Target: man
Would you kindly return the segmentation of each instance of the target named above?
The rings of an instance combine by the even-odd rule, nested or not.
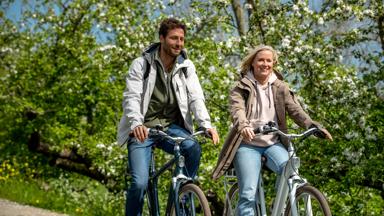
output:
[[[192,113],[199,127],[206,128],[212,139],[214,144],[218,143],[218,135],[216,131],[211,125],[209,115],[206,108],[202,89],[195,71],[195,66],[187,57],[185,50],[183,50],[186,28],[184,24],[173,18],[162,21],[159,31],[160,43],[153,44],[143,52],[142,56],[134,60],[129,70],[126,80],[126,88],[123,94],[124,98],[123,105],[124,112],[118,128],[118,143],[122,144],[127,143],[128,149],[128,159],[131,176],[131,185],[127,192],[126,207],[126,215],[141,215],[145,190],[147,186],[151,153],[151,147],[156,141],[148,137],[148,128],[161,124],[168,135],[185,137],[189,136],[193,130]],[[187,140],[181,143],[181,153],[185,156],[187,173],[191,178],[196,175],[200,160],[201,148],[197,142],[192,140]],[[173,142],[156,142],[157,147],[169,153],[173,153]]]

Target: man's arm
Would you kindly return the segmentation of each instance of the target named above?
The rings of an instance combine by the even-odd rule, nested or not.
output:
[[[143,95],[143,76],[144,58],[136,58],[132,63],[126,78],[126,87],[123,93],[123,97],[124,99],[123,104],[124,114],[127,118],[127,123],[129,127],[129,131],[133,131],[134,128],[138,126],[143,124],[144,118],[142,112],[142,108],[141,104]]]

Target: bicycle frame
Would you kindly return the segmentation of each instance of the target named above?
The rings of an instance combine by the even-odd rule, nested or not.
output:
[[[271,215],[274,216],[280,215],[284,213],[285,202],[288,197],[290,202],[292,209],[291,207],[292,216],[297,216],[297,211],[295,203],[295,196],[297,188],[307,183],[306,180],[301,178],[298,173],[298,169],[300,165],[300,158],[295,155],[294,150],[291,143],[290,144],[288,151],[290,159],[288,161],[284,169],[278,185],[278,189],[274,203],[274,207]],[[264,198],[259,197],[264,200]],[[267,214],[262,214],[265,215]]]
[[[184,156],[182,156],[180,152],[180,148],[179,144],[180,144],[182,140],[175,140],[174,153],[174,157],[170,160],[165,163],[160,169],[156,170],[154,150],[154,147],[152,147],[152,153],[150,165],[150,169],[148,185],[147,189],[148,197],[148,204],[151,210],[151,215],[156,216],[160,216],[160,209],[158,197],[158,188],[157,190],[158,180],[159,176],[163,174],[166,171],[172,168],[173,165],[176,164],[174,172],[172,176],[172,183],[169,190],[166,212],[169,212],[173,202],[176,208],[176,212],[179,212],[179,205],[177,205],[178,199],[179,188],[184,184],[188,182],[192,182],[193,179],[185,175],[182,167],[184,163]]]
[[[288,197],[289,198],[291,209],[292,216],[298,216],[297,209],[295,203],[295,196],[297,188],[307,183],[307,181],[299,176],[300,158],[296,156],[294,147],[291,139],[297,137],[302,137],[299,135],[293,134],[289,136],[278,130],[277,133],[287,137],[289,141],[288,146],[288,150],[289,160],[284,168],[283,173],[281,177],[279,182],[278,189],[275,201],[273,207],[272,216],[275,216],[283,214],[285,203]],[[313,128],[312,130],[309,130],[301,136],[305,137],[313,131],[317,129]],[[309,207],[310,209],[310,203],[308,203]]]
[[[316,129],[312,130],[308,130],[307,133],[300,135],[293,134],[289,135],[285,134],[280,131],[275,131],[278,133],[288,138],[289,141],[288,146],[288,151],[289,159],[287,163],[284,168],[283,172],[281,176],[278,184],[278,188],[274,202],[272,211],[271,216],[281,216],[284,212],[287,199],[289,200],[291,208],[291,216],[297,216],[298,214],[297,208],[295,204],[295,197],[297,189],[298,188],[308,183],[306,180],[299,176],[300,158],[296,156],[294,147],[291,141],[292,138],[305,137]],[[262,216],[267,216],[266,204],[265,199],[262,177],[261,173],[258,184],[257,195],[257,201],[260,207],[259,211]],[[312,210],[311,206],[310,199],[307,202],[307,208]],[[227,179],[224,179],[225,189],[226,191],[226,183]],[[227,176],[233,176],[233,172]],[[225,199],[229,199],[228,195]],[[234,212],[230,212],[232,216]],[[232,211],[232,209],[229,210]]]

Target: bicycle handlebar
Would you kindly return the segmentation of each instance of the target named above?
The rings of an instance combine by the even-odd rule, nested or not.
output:
[[[176,143],[180,143],[189,138],[179,137],[173,137],[169,135],[162,130],[162,126],[156,126],[153,128],[148,128],[149,135],[159,135],[171,140],[175,141]],[[189,136],[192,137],[196,137],[196,136],[204,134],[206,136],[210,135],[208,134],[207,134],[205,129],[201,128],[199,128],[199,130]]]
[[[311,135],[315,135],[318,133],[322,134],[322,131],[316,127],[312,127],[300,134],[287,134],[278,129],[276,123],[271,121],[272,122],[269,122],[265,125],[254,129],[253,132],[256,134],[264,135],[272,133],[276,133],[280,135],[289,139],[296,138],[304,137],[305,138],[310,136]]]

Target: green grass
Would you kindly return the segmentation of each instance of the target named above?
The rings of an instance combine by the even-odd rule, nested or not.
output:
[[[94,183],[90,183],[83,179],[77,179],[66,183],[61,179],[53,180],[53,183],[31,180],[28,181],[14,178],[10,178],[5,181],[0,181],[0,198],[6,199],[20,203],[46,209],[60,213],[64,213],[70,215],[123,215],[124,207],[121,194],[111,194],[103,187]],[[55,184],[59,184],[58,188],[56,188]],[[80,189],[77,192],[74,188]],[[84,185],[89,186],[85,189]],[[71,184],[71,188],[67,187]],[[63,191],[67,191],[64,194]]]
[[[62,213],[73,214],[77,211],[75,207],[69,207],[63,208],[63,203],[65,203],[65,198],[57,196],[56,192],[50,191],[46,191],[40,188],[40,186],[35,182],[29,182],[18,179],[9,179],[6,181],[0,181],[0,197],[6,199],[14,201],[20,203],[34,206]]]

